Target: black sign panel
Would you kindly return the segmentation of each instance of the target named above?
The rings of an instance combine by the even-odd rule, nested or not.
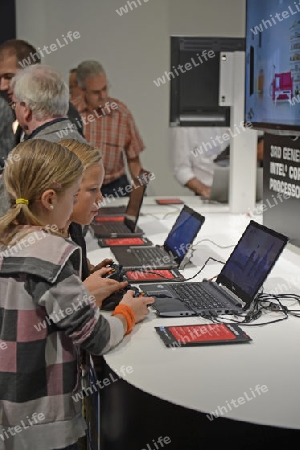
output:
[[[263,223],[270,228],[282,233],[290,238],[290,243],[300,246],[300,137],[296,138],[289,136],[281,136],[269,134],[265,134],[264,145],[264,177],[263,200],[262,211],[263,209]]]
[[[16,19],[15,4],[15,0],[0,0],[0,44],[7,40],[16,38]]]

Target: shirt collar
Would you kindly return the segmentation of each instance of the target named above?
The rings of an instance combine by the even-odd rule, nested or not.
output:
[[[49,126],[54,124],[55,123],[63,121],[68,120],[68,118],[57,118],[40,126],[34,130],[31,134],[26,137],[26,140],[31,139],[38,133]]]

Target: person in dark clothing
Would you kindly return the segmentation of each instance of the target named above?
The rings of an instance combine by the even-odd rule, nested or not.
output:
[[[69,235],[71,238],[73,242],[74,242],[81,247],[82,251],[82,281],[84,281],[91,274],[90,272],[90,268],[88,263],[87,256],[86,244],[82,231],[82,226],[74,222],[72,222],[69,226]]]
[[[8,105],[4,97],[2,97],[0,91],[0,171],[4,166],[5,161],[7,158],[9,153],[15,145],[15,139],[14,134],[12,129],[13,113],[11,109]]]
[[[41,57],[39,52],[29,43],[23,40],[16,39],[6,41],[0,45],[0,90],[4,92],[8,99],[10,105],[12,102],[12,97],[13,93],[10,87],[10,81],[18,71],[30,65],[41,63]],[[75,126],[80,135],[83,136],[83,123],[80,115],[74,105],[69,101],[68,106],[67,117]],[[25,137],[22,128],[18,125],[15,135],[15,144],[21,142]]]

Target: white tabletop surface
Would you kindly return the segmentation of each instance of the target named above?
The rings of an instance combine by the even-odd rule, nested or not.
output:
[[[200,317],[175,319],[158,318],[152,310],[146,319],[140,324],[114,349],[105,355],[106,363],[119,374],[122,366],[132,366],[132,373],[126,373],[125,379],[134,386],[161,399],[208,414],[216,411],[222,417],[266,425],[300,429],[300,392],[299,388],[300,366],[299,350],[300,346],[300,319],[291,317],[281,322],[262,326],[241,327],[254,339],[250,343],[231,345],[217,345],[167,349],[154,330],[154,326],[208,323]],[[262,224],[262,216],[251,217],[247,214],[230,215],[227,205],[203,205],[197,197],[183,198],[188,205],[205,215],[206,220],[195,241],[199,242],[193,255],[191,264],[182,272],[186,278],[193,276],[210,256],[225,262],[251,218]],[[275,289],[278,293],[289,293],[300,294],[300,253],[299,249],[288,244],[264,284],[264,293]],[[177,216],[181,206],[156,206],[152,198],[147,198],[142,210],[143,214],[138,221],[146,236],[156,244],[162,244]],[[90,262],[95,263],[112,256],[110,249],[99,249],[92,237],[88,235],[87,240]],[[196,280],[217,275],[222,267],[221,263],[211,262]],[[260,323],[276,319],[279,313],[265,313],[254,323]],[[208,239],[221,246],[232,246],[223,249],[204,239]],[[297,308],[296,301],[290,302],[286,306]]]

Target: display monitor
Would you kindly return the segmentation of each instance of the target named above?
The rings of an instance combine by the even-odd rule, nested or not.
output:
[[[251,123],[254,129],[261,129],[286,134],[300,134],[300,2],[288,0],[247,0],[246,7],[246,68],[245,91],[245,122]]]

